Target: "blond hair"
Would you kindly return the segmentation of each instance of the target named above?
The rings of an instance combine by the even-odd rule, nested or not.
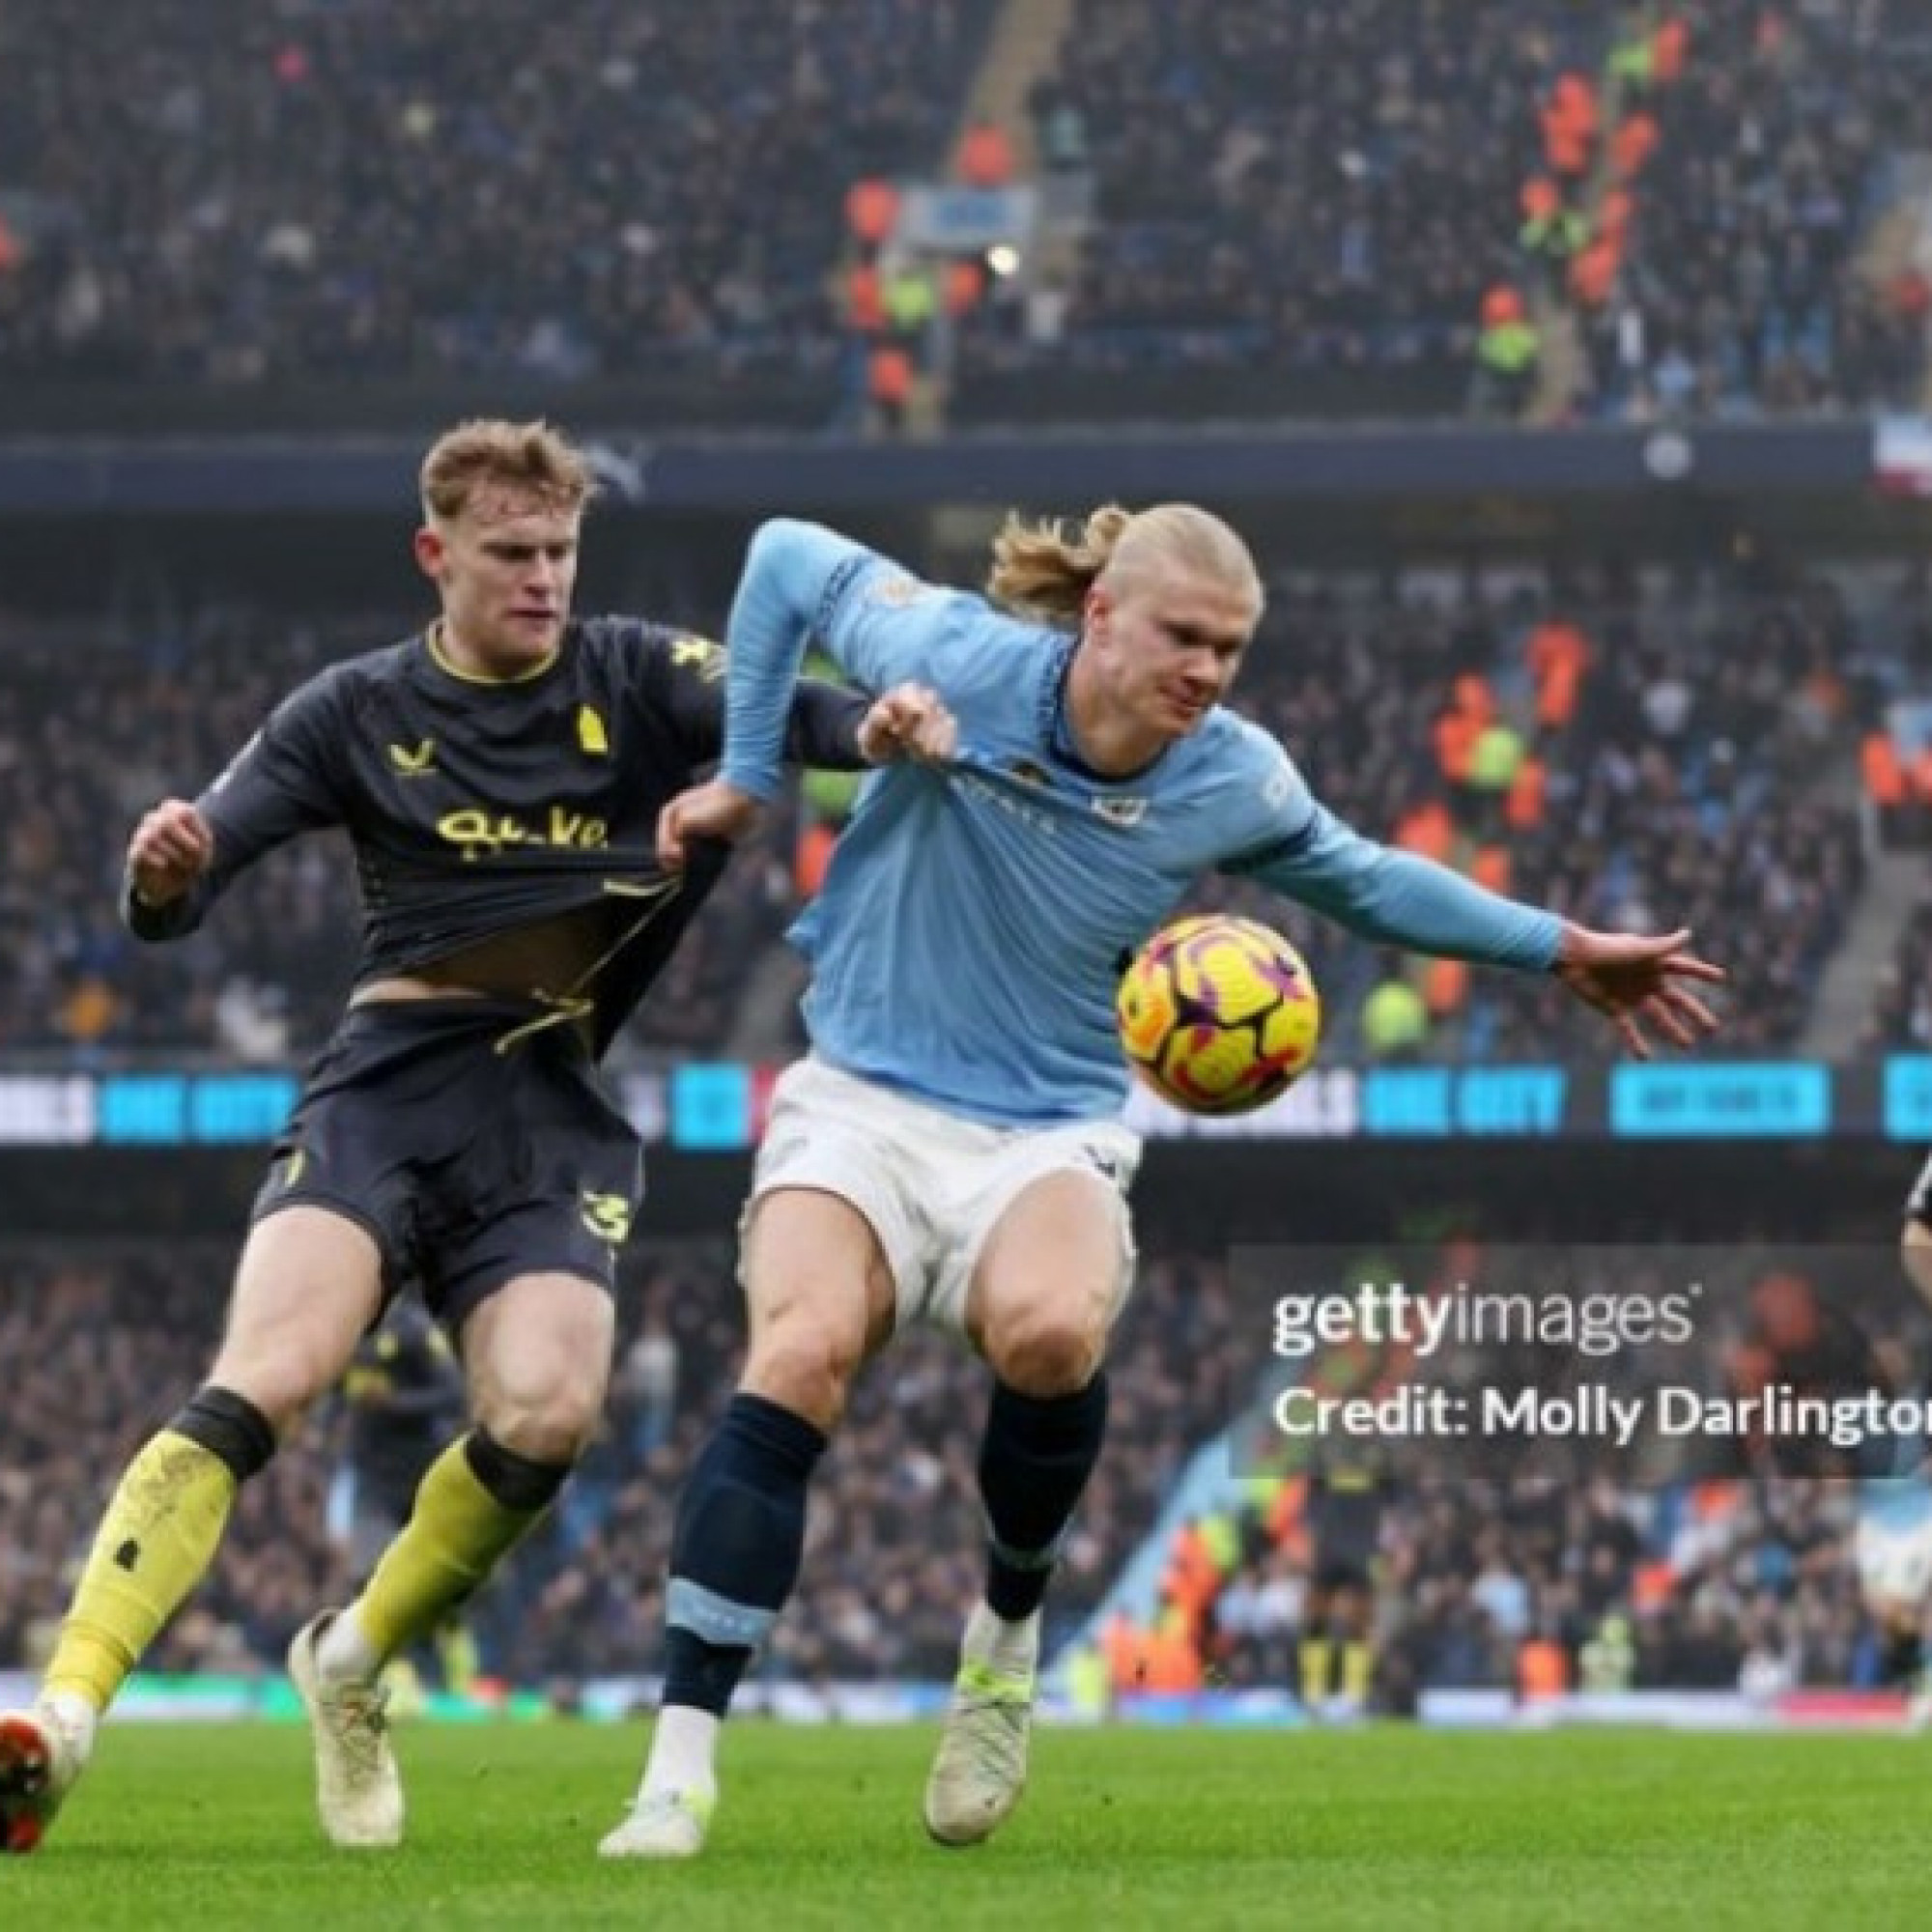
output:
[[[545,509],[569,512],[581,509],[596,491],[595,479],[585,455],[547,422],[477,418],[463,421],[440,436],[424,457],[419,473],[419,488],[425,516],[439,521],[460,518],[480,486],[496,485],[535,497]]]
[[[1221,519],[1193,505],[1171,502],[1133,512],[1114,503],[1094,509],[1075,536],[1058,520],[1029,521],[1010,514],[995,538],[987,592],[992,601],[1010,612],[1072,629],[1079,625],[1089,591],[1103,578],[1113,582],[1163,564],[1235,590],[1252,602],[1258,617],[1264,598],[1260,574],[1244,540]]]

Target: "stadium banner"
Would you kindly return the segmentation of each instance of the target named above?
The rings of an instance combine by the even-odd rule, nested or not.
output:
[[[960,253],[980,251],[1000,243],[1024,244],[1032,241],[1039,201],[1038,189],[1027,185],[980,188],[950,185],[923,185],[907,187],[902,193],[893,240],[907,247]]]
[[[1415,1716],[1424,1727],[1520,1731],[1604,1724],[1701,1731],[1860,1730],[1902,1728],[1906,1713],[1902,1694],[1878,1691],[1796,1691],[1759,1698],[1723,1690],[1633,1690],[1564,1693],[1526,1701],[1504,1690],[1443,1688],[1424,1690]],[[1309,1721],[1299,1702],[1288,1690],[1209,1689],[1186,1693],[1126,1693],[1098,1711],[1046,1690],[1037,1714],[1049,1725],[1084,1725],[1106,1721],[1148,1727],[1293,1728]],[[139,1674],[116,1703],[113,1723],[269,1721],[293,1725],[305,1720],[294,1690],[279,1679]],[[876,1725],[932,1721],[944,1711],[950,1690],[945,1685],[886,1681],[746,1688],[745,1709],[787,1724]],[[410,1723],[542,1722],[565,1717],[607,1724],[635,1722],[639,1712],[654,1708],[660,1685],[655,1678],[592,1679],[578,1687],[567,1710],[530,1691],[509,1691],[486,1699],[435,1693],[399,1714]],[[0,1697],[10,1706],[31,1704],[39,1681],[28,1671],[0,1671]]]
[[[1571,1068],[1556,1065],[1318,1066],[1270,1108],[1221,1118],[1186,1115],[1137,1085],[1126,1103],[1126,1123],[1151,1140],[1379,1140],[1394,1141],[1610,1139],[1629,1142],[1862,1139],[1932,1144],[1932,1055],[1901,1055],[1841,1067],[1802,1061],[1699,1062]],[[301,1078],[295,1068],[173,1069],[105,1072],[9,1068],[0,1062],[0,1144],[23,1148],[253,1146],[270,1143],[293,1110]],[[777,1066],[692,1061],[668,1069],[633,1069],[612,1077],[625,1115],[646,1143],[693,1152],[737,1152],[758,1144]]]

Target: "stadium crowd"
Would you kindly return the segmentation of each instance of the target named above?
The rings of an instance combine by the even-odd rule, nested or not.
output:
[[[1800,1688],[1882,1686],[1886,1646],[1848,1558],[1865,1485],[1923,1469],[1922,1429],[1838,1443],[1790,1428],[1669,1434],[1655,1423],[1661,1389],[1731,1403],[1774,1387],[1823,1399],[1923,1391],[1927,1328],[1885,1246],[1681,1254],[1705,1276],[1688,1339],[1580,1354],[1575,1345],[1450,1348],[1428,1358],[1357,1343],[1307,1357],[1289,1379],[1324,1392],[1378,1396],[1404,1384],[1567,1395],[1583,1384],[1645,1402],[1630,1443],[1593,1424],[1565,1436],[1482,1435],[1452,1445],[1437,1434],[1289,1437],[1273,1422],[1274,1379],[1230,1438],[1247,1488],[1180,1525],[1169,1541],[1153,1613],[1114,1619],[1103,1645],[1118,1689],[1151,1676],[1157,1688],[1295,1686],[1317,1707],[1340,1691],[1322,1593],[1341,1573],[1371,1596],[1353,1706],[1408,1715],[1428,1690],[1492,1689],[1531,1699],[1576,1690],[1689,1689],[1768,1695]],[[1568,1250],[1573,1307],[1596,1297],[1660,1306],[1674,1278],[1662,1250]],[[1554,1276],[1544,1258],[1456,1247],[1446,1295],[1533,1285],[1547,1298]]]
[[[1077,1],[1061,52],[1031,91],[1040,175],[1091,182],[1092,218],[1076,261],[952,306],[939,261],[907,340],[955,307],[954,413],[964,421],[1119,414],[1124,379],[1142,414],[1456,413],[1470,400],[1513,414],[1543,388],[1552,409],[1627,415],[1907,402],[1923,377],[1927,283],[1905,256],[1861,254],[1895,191],[1886,155],[1927,145],[1923,88],[1885,8],[1764,7],[1755,0],[1681,0],[1653,11],[1494,0]],[[154,384],[215,395],[481,379],[554,394],[629,383],[665,420],[849,421],[867,359],[839,290],[854,189],[944,176],[998,0],[722,0],[712,7],[566,0],[533,40],[511,0],[465,0],[398,24],[376,5],[111,4],[80,14],[34,0],[14,29],[33,50],[0,144],[0,367],[16,388]],[[1574,371],[1544,341],[1562,310],[1578,325]]]
[[[743,1343],[743,1306],[724,1245],[638,1245],[630,1253],[609,1428],[557,1506],[474,1612],[484,1667],[525,1685],[653,1669],[662,1638],[662,1592],[677,1482],[728,1392]],[[43,1653],[98,1501],[118,1466],[185,1399],[215,1335],[228,1252],[212,1244],[189,1244],[159,1257],[9,1256],[0,1301],[0,1345],[43,1366],[0,1428],[0,1664]],[[979,1586],[982,1527],[972,1471],[973,1444],[955,1426],[984,1373],[964,1353],[926,1337],[899,1347],[865,1379],[816,1493],[804,1585],[777,1638],[766,1669],[798,1680],[950,1675],[962,1613]],[[1091,1612],[1148,1525],[1197,1436],[1233,1409],[1239,1360],[1220,1275],[1202,1263],[1172,1257],[1148,1265],[1129,1314],[1115,1377],[1130,1423],[1103,1463],[1051,1607],[1063,1627]],[[323,1604],[347,1600],[348,1556],[328,1533],[327,1505],[345,1439],[340,1408],[322,1414],[245,1492],[216,1571],[151,1657],[154,1668],[275,1670],[288,1638]]]
[[[106,1],[80,14],[36,0],[10,22],[10,40],[30,47],[0,139],[0,180],[9,189],[0,257],[0,370],[12,384],[115,380],[224,386],[482,375],[570,383],[631,372],[658,357],[727,387],[735,365],[761,360],[814,373],[829,400],[841,334],[826,292],[850,182],[931,164],[950,135],[991,8],[982,0],[723,0],[703,6],[560,0],[540,23],[512,0],[464,0],[402,16],[365,0],[317,7],[223,0]]]
[[[1669,916],[1714,935],[1753,925],[1763,940],[1735,957],[1730,1044],[1746,1052],[1794,1041],[1862,872],[1856,812],[1817,790],[1818,774],[1852,756],[1887,639],[1828,578],[1665,582],[1603,568],[1501,582],[1281,578],[1236,699],[1288,744],[1319,794],[1350,822],[1593,924],[1643,926]],[[11,847],[0,896],[19,940],[0,960],[0,1045],[85,1061],[151,1049],[282,1062],[321,1043],[353,964],[352,873],[333,841],[310,840],[256,868],[189,943],[143,948],[119,928],[114,902],[123,838],[141,810],[167,791],[207,781],[293,681],[338,652],[406,629],[403,619],[280,629],[216,608],[178,638],[128,649],[82,734],[67,724],[72,642],[29,633],[9,646],[15,674],[0,692],[0,801]],[[1202,902],[1242,906],[1291,927],[1325,990],[1331,1050],[1351,1057],[1484,1060],[1610,1051],[1541,982],[1388,958],[1249,888],[1222,882]],[[727,1049],[742,994],[823,857],[787,812],[736,863],[629,1037],[625,1052]]]
[[[1932,134],[1918,62],[1902,56],[1900,11],[1872,6],[1838,9],[1764,7],[1758,0],[1706,0],[1674,11],[1688,22],[1688,52],[1667,80],[1638,65],[1627,75],[1625,128],[1644,133],[1643,158],[1607,190],[1630,204],[1615,290],[1579,305],[1591,371],[1581,404],[1593,412],[1637,416],[1917,405],[1924,377],[1928,287],[1908,244],[1860,257],[1889,199],[1893,156],[1924,148]]]
[[[1895,9],[1767,7],[1754,0],[1683,0],[1648,9],[1340,0],[1301,6],[1081,0],[1055,71],[1036,87],[1033,107],[1043,167],[1092,178],[1094,208],[1077,270],[969,317],[957,401],[966,415],[1028,421],[1052,412],[1118,416],[1124,381],[1140,416],[1426,413],[1679,415],[1915,404],[1924,377],[1927,285],[1906,243],[1865,249],[1898,196],[1889,156],[1926,146],[1924,88]]]
[[[1055,70],[1037,89],[1033,105],[1047,166],[1092,170],[1095,217],[1063,314],[1041,328],[1039,308],[995,304],[967,335],[958,401],[965,414],[1003,413],[1001,376],[1034,370],[1084,391],[1103,378],[1121,412],[1120,384],[1129,383],[1137,413],[1159,414],[1217,393],[1225,415],[1358,410],[1449,413],[1461,405],[1484,289],[1514,272],[1511,199],[1534,154],[1534,96],[1554,52],[1534,27],[1546,12],[1490,0],[1447,7],[1423,0],[1330,0],[1289,8],[1228,0],[1080,0]]]
[[[1430,1687],[1775,1689],[1876,1682],[1878,1646],[1847,1561],[1855,1491],[1847,1482],[1764,1472],[1656,1482],[1607,1456],[1594,1476],[1493,1481],[1385,1469],[1372,1548],[1378,1591],[1376,1698],[1400,1712]],[[483,1673],[572,1702],[583,1679],[651,1672],[661,1645],[661,1598],[675,1485],[724,1394],[742,1344],[742,1312],[722,1244],[644,1244],[630,1255],[609,1428],[555,1509],[470,1613]],[[9,1253],[0,1344],[42,1364],[0,1428],[0,1667],[43,1655],[100,1488],[144,1434],[171,1414],[213,1337],[226,1250],[200,1242],[158,1256]],[[979,1583],[980,1524],[968,1442],[953,1426],[981,1372],[962,1351],[916,1337],[862,1378],[853,1412],[816,1493],[802,1587],[761,1667],[766,1684],[949,1676],[962,1609]],[[1167,1251],[1145,1260],[1113,1373],[1118,1422],[1048,1605],[1053,1640],[1080,1631],[1154,1524],[1189,1456],[1246,1406],[1257,1360],[1223,1265]],[[1188,1525],[1184,1536],[1218,1558],[1194,1567],[1177,1541],[1162,1611],[1179,1645],[1108,1633],[1114,1690],[1298,1686],[1309,1591],[1323,1556],[1302,1518],[1303,1485],[1265,1485],[1266,1506]],[[152,1655],[155,1669],[274,1672],[289,1635],[323,1603],[341,1602],[354,1577],[328,1501],[344,1465],[345,1409],[331,1405],[246,1489],[218,1567]]]

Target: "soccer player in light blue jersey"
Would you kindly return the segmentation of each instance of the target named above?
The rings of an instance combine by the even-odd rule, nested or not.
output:
[[[716,1735],[738,1679],[797,1580],[808,1484],[859,1365],[903,1322],[927,1320],[964,1336],[995,1378],[978,1467],[990,1536],[984,1600],[974,1611],[923,1814],[931,1835],[950,1846],[980,1841],[1008,1816],[1024,1783],[1044,1587],[1103,1437],[1107,1400],[1102,1356],[1130,1278],[1133,1250],[1125,1199],[1140,1149],[1121,1118],[1128,1079],[1113,1018],[1118,964],[1171,914],[1199,875],[1219,869],[1253,876],[1378,942],[1558,977],[1645,1052],[1645,1025],[1685,1046],[1716,1023],[1692,988],[1722,974],[1688,952],[1688,932],[1643,937],[1589,932],[1356,835],[1320,805],[1278,742],[1222,706],[1264,606],[1259,572],[1238,535],[1202,509],[1098,510],[1077,537],[1010,521],[997,541],[988,599],[927,585],[859,545],[813,525],[773,521],[754,539],[731,615],[725,757],[718,779],[666,808],[659,846],[670,865],[696,836],[742,837],[778,785],[782,713],[810,636],[867,692],[908,682],[935,691],[957,724],[952,755],[867,781],[819,897],[793,932],[813,972],[805,1010],[812,1052],[781,1080],[754,1180],[742,1258],[752,1330],[742,1386],[689,1478],[673,1536],[664,1706],[637,1803],[601,1847],[607,1856],[687,1856],[700,1849],[716,1800]]]
[[[1906,1725],[1917,1731],[1932,1726],[1932,1672],[1927,1669],[1926,1642],[1928,1614],[1932,1614],[1932,1470],[1927,1470],[1926,1442],[1904,1444],[1899,1474],[1861,1485],[1852,1551],[1864,1604],[1883,1640],[1882,1670],[1886,1682],[1906,1690]],[[1901,1236],[1901,1259],[1908,1277],[1923,1300],[1932,1305],[1932,1159],[1927,1159],[1906,1199]],[[1929,1393],[1923,1377],[1913,1394],[1923,1399]]]

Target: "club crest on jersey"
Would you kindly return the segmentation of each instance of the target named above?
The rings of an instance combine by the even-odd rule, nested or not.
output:
[[[931,586],[908,575],[895,573],[882,576],[867,587],[866,596],[867,602],[894,608],[908,606],[936,594]]]
[[[1042,789],[1050,788],[1053,782],[1051,775],[1044,767],[1030,758],[1020,757],[1010,760],[1007,768],[1009,777],[1019,783]]]
[[[1141,824],[1147,816],[1150,803],[1146,798],[1106,795],[1098,795],[1092,800],[1093,810],[1106,822],[1120,829],[1131,829]]]
[[[577,734],[580,750],[588,756],[607,757],[610,753],[608,730],[604,719],[594,707],[586,703],[580,706],[577,715]]]

